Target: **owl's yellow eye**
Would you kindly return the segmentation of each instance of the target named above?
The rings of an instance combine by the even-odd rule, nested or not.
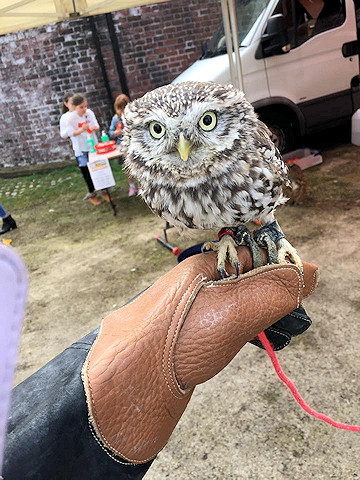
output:
[[[165,133],[166,129],[165,128],[161,123],[156,121],[152,121],[149,126],[149,129],[150,133],[154,138],[159,139],[163,137]]]
[[[210,131],[214,129],[216,127],[217,123],[217,117],[215,113],[210,111],[208,111],[203,114],[199,121],[199,126],[205,131]]]

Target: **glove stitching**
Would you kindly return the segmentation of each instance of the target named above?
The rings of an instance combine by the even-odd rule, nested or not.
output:
[[[118,459],[114,457],[114,455],[107,450],[96,435],[93,425],[91,423],[90,419],[88,419],[89,428],[92,435],[95,440],[103,451],[114,461],[120,464],[131,466],[136,466],[136,464],[127,462],[123,462]]]
[[[179,329],[183,325],[182,318],[187,314],[189,310],[188,306],[193,303],[194,299],[199,291],[200,290],[198,287],[200,284],[207,280],[207,277],[202,276],[199,282],[195,286],[190,295],[179,318],[173,337],[169,350],[168,361],[168,368],[170,377],[174,387],[181,391],[183,395],[187,393],[185,388],[183,389],[177,379],[175,372],[173,355],[174,355],[173,347],[178,337]]]
[[[182,399],[184,395],[178,395],[174,393],[168,381],[165,369],[166,369],[166,348],[171,328],[176,314],[180,304],[185,296],[187,295],[188,291],[192,289],[192,291],[189,297],[179,318],[172,341],[170,346],[168,363],[169,375],[174,388],[177,389],[177,386],[181,392],[181,388],[175,384],[171,371],[170,362],[171,350],[180,320],[182,319],[183,312],[184,312],[190,300],[192,300],[193,293],[198,285],[205,280],[207,280],[207,277],[204,277],[202,273],[198,273],[194,278],[180,299],[175,309],[170,322],[165,340],[163,351],[162,364],[162,368],[166,384],[170,392],[174,397],[178,399]],[[198,280],[194,287],[192,288],[193,283],[198,279]]]
[[[297,314],[296,314],[293,312],[289,313],[288,316],[289,316],[303,320],[305,320],[305,317],[301,315]]]
[[[284,336],[286,339],[286,343],[278,347],[275,347],[275,349],[273,345],[273,350],[276,351],[277,351],[284,348],[290,343],[290,338],[289,340],[288,336],[278,330],[271,327],[267,327],[269,328],[267,330],[271,331],[277,334]]]
[[[206,284],[204,288],[210,288],[227,287],[230,285],[236,285],[250,278],[254,278],[257,276],[266,275],[270,271],[290,270],[296,273],[298,280],[298,286],[297,307],[301,306],[300,305],[301,290],[302,284],[302,279],[297,267],[292,268],[286,267],[288,268],[277,268],[267,269],[264,273],[264,271],[256,273],[252,275],[246,276],[246,278],[240,278],[228,280],[224,283],[214,283],[220,281],[211,281]],[[221,279],[220,282],[224,282]]]
[[[311,295],[314,291],[318,283],[319,279],[319,271],[317,270],[315,270],[313,274],[313,283],[311,288],[308,294],[307,294],[302,298],[306,298]]]
[[[90,356],[94,348],[97,338],[89,351],[89,354],[85,361],[81,375],[83,380],[84,386],[87,383],[90,394],[91,400],[91,404],[93,411],[90,410],[90,404],[87,394],[86,397],[86,402],[88,406],[88,424],[89,424],[91,433],[93,433],[92,428],[95,433],[95,440],[98,436],[98,443],[107,454],[115,461],[122,463],[121,461],[113,458],[111,456],[103,447],[101,444],[101,442],[112,452],[116,454],[120,457],[130,462],[136,466],[137,461],[139,463],[145,463],[153,459],[161,449],[154,455],[146,459],[141,460],[141,462],[129,458],[114,447],[110,443],[104,435],[100,426],[96,420],[97,413],[96,410],[96,406],[94,401],[92,389],[89,377],[89,364]],[[87,382],[86,382],[85,377],[87,378]],[[86,387],[85,392],[86,394]]]
[[[302,315],[294,314],[292,311],[291,313],[287,315],[304,321],[305,321],[309,323],[310,323],[308,318],[305,318],[305,316],[300,316]]]

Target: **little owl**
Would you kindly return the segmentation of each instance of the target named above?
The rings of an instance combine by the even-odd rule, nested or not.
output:
[[[287,257],[302,269],[302,265],[296,251],[285,238],[274,216],[276,207],[286,202],[281,188],[289,183],[286,166],[271,140],[269,130],[257,117],[252,106],[245,98],[243,93],[232,86],[203,82],[186,82],[164,86],[147,93],[127,106],[125,111],[123,144],[126,151],[125,165],[130,174],[138,179],[141,197],[155,213],[176,227],[204,230],[222,229],[219,242],[209,242],[204,248],[218,250],[218,269],[224,277],[226,257],[238,271],[237,257],[235,245],[249,232],[242,224],[257,220],[262,222],[263,227],[254,234],[258,242],[264,233],[268,233],[276,245],[278,263],[285,263]]]

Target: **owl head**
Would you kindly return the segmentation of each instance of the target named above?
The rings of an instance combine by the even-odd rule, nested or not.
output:
[[[127,154],[125,163],[130,172],[136,176],[140,167],[171,174],[175,172],[182,177],[189,177],[201,170],[210,168],[221,159],[226,158],[228,152],[233,151],[235,145],[242,146],[244,150],[250,151],[254,133],[258,127],[258,121],[252,106],[245,98],[243,93],[232,86],[205,82],[186,82],[164,86],[147,93],[141,98],[134,101],[127,106],[124,113],[124,143]]]

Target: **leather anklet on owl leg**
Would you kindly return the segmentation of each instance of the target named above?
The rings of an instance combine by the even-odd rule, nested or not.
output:
[[[269,263],[277,263],[284,264],[288,263],[287,258],[299,268],[302,273],[303,269],[301,260],[296,250],[286,239],[284,234],[276,220],[273,220],[273,222],[269,223],[258,230],[254,234],[254,238],[260,247],[266,248],[268,252]]]

